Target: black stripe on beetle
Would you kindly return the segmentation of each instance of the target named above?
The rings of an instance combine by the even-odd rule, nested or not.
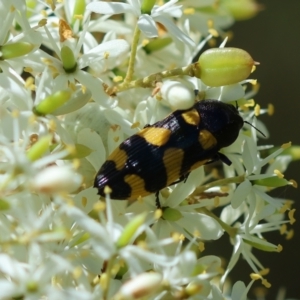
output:
[[[195,103],[191,109],[175,111],[164,119],[146,127],[139,132],[126,139],[110,155],[100,169],[95,179],[94,187],[98,189],[98,195],[105,196],[104,189],[107,185],[111,190],[110,198],[114,199],[135,200],[139,197],[143,197],[156,192],[164,188],[186,178],[191,171],[203,165],[220,159],[227,164],[231,164],[230,160],[218,151],[222,148],[229,146],[236,140],[244,122],[235,106],[215,100],[205,100]]]

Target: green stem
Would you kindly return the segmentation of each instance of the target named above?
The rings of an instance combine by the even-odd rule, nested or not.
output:
[[[122,91],[138,87],[149,88],[154,88],[156,83],[160,81],[164,78],[166,78],[185,75],[193,77],[200,72],[199,71],[199,67],[198,63],[194,63],[187,66],[170,70],[168,70],[161,72],[155,73],[143,78],[135,80],[136,81],[126,81],[128,77],[129,70],[123,83],[113,87],[105,86],[105,90],[108,95],[112,95]]]
[[[211,182],[196,188],[192,195],[200,194],[212,187],[218,186],[222,186],[227,185],[231,183],[241,183],[245,180],[245,176],[243,175],[239,176],[238,176],[227,178],[222,179]]]
[[[125,83],[127,83],[131,81],[133,76],[134,71],[134,67],[136,56],[137,49],[140,36],[140,30],[136,24],[131,49],[131,53],[130,57],[129,64],[126,76],[124,80]]]
[[[108,299],[108,294],[111,278],[112,269],[115,261],[115,257],[111,257],[108,262],[107,265],[105,272],[106,276],[107,274],[107,280],[105,288],[104,286],[103,289],[103,298],[104,300]]]

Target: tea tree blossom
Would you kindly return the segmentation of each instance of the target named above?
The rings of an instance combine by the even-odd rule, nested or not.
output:
[[[297,187],[296,180],[284,178],[284,171],[293,160],[299,159],[299,146],[283,141],[280,147],[264,146],[264,139],[273,133],[259,119],[260,114],[272,112],[272,106],[265,108],[254,102],[258,87],[252,73],[257,63],[246,50],[226,47],[225,29],[237,19],[248,19],[260,10],[255,0],[242,0],[242,7],[229,0],[217,2],[130,0],[124,2],[79,0],[69,1],[31,1],[9,0],[0,2],[1,29],[0,36],[0,208],[0,299],[114,299],[245,299],[254,282],[258,280],[265,288],[272,288],[268,278],[269,266],[255,256],[252,250],[280,252],[284,247],[275,240],[267,240],[265,233],[275,230],[289,239],[293,236],[294,211],[291,200],[270,197],[269,190],[284,186]],[[154,194],[131,202],[110,198],[111,188],[105,187],[105,197],[100,197],[93,185],[95,175],[110,154],[122,141],[148,125],[164,118],[174,110],[191,108],[195,101],[214,99],[235,105],[246,122],[235,142],[220,151],[232,164],[208,164],[193,171],[186,180],[159,190],[159,206]],[[232,247],[232,253],[225,263],[205,249],[205,242],[213,243],[222,236],[228,238]],[[230,286],[227,281],[241,256],[250,267],[248,282],[237,281]],[[225,36],[222,44],[206,51],[201,49],[218,35]],[[195,62],[193,57],[200,52],[200,58]]]

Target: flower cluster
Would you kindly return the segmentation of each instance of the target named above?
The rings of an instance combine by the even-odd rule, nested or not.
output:
[[[268,193],[272,189],[287,185],[297,186],[295,181],[285,179],[283,173],[291,161],[299,158],[299,149],[287,143],[279,147],[257,146],[257,141],[268,135],[268,129],[256,118],[262,113],[272,113],[272,105],[264,110],[252,100],[257,90],[256,82],[247,78],[257,64],[245,50],[226,47],[226,29],[236,20],[251,18],[261,9],[254,0],[190,1],[129,0],[125,2],[82,0],[61,1],[49,0],[0,0],[0,70],[0,230],[0,299],[173,299],[245,299],[254,281],[259,279],[265,287],[271,287],[266,278],[268,271],[252,252],[252,248],[272,252],[280,252],[283,247],[266,240],[265,232],[278,231],[291,239],[292,231],[287,225],[294,223],[292,201],[272,198]],[[163,189],[160,194],[161,208],[157,208],[154,194],[132,203],[110,199],[109,190],[105,199],[100,198],[93,186],[95,175],[110,153],[126,138],[136,133],[146,125],[160,120],[176,109],[190,108],[195,102],[204,99],[213,99],[237,105],[244,120],[253,125],[245,125],[235,143],[221,151],[232,162],[230,166],[220,163],[200,167],[191,173],[187,180]],[[205,252],[205,242],[218,239],[227,234],[232,245],[232,255],[224,267],[220,258]],[[225,289],[225,281],[241,256],[247,261],[252,272],[247,285],[240,281],[233,284],[231,290]],[[205,43],[213,45],[219,35],[225,40],[218,48],[201,51]],[[214,213],[217,206],[222,213]]]

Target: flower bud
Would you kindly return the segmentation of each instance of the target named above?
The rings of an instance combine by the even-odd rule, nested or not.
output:
[[[61,49],[61,58],[64,70],[67,72],[65,73],[71,73],[75,71],[77,66],[77,63],[74,55],[72,50],[67,46],[63,46]]]
[[[78,15],[84,15],[86,6],[86,1],[84,0],[76,0],[75,3],[73,13],[73,17],[72,21],[73,25],[76,19],[75,16]]]
[[[160,50],[164,48],[170,44],[172,43],[172,38],[168,37],[164,38],[159,38],[152,40],[146,45],[143,48],[147,54],[149,54],[156,51]]]
[[[154,292],[158,290],[161,285],[162,281],[162,277],[161,274],[153,272],[148,272],[150,273],[143,273],[126,282],[126,283],[122,285],[118,293],[116,298],[119,299],[140,299],[144,297],[145,299]]]
[[[136,233],[140,226],[144,224],[147,214],[146,212],[136,216],[131,220],[127,224],[117,242],[117,247],[121,247],[125,246],[130,242],[132,238]]]
[[[31,147],[27,152],[27,156],[30,161],[34,161],[38,159],[43,156],[43,154],[48,150],[52,139],[52,135],[47,135],[40,138],[39,139],[36,143],[31,146]]]
[[[175,110],[180,109],[187,109],[191,107],[195,103],[195,99],[194,86],[188,81],[183,79],[179,80],[168,80],[164,81],[160,91],[164,102],[167,102],[171,108]]]
[[[156,0],[144,0],[142,3],[141,8],[141,12],[142,14],[146,14],[150,15],[152,9],[155,4]]]
[[[242,20],[246,20],[252,18],[257,15],[258,12],[262,9],[262,5],[258,4],[255,0],[223,0],[222,3],[228,10],[235,20],[241,21]]]
[[[33,112],[37,115],[43,115],[50,114],[61,106],[70,99],[70,98],[72,94],[70,90],[63,90],[55,93],[47,97],[43,100],[36,106],[33,108]]]
[[[202,53],[198,60],[199,66],[199,73],[197,77],[201,79],[205,85],[216,87],[233,84],[241,81],[247,78],[251,72],[253,67],[255,63],[251,56],[245,51],[241,49],[235,48],[214,48],[206,51]]]
[[[46,193],[71,192],[77,189],[81,185],[82,179],[81,175],[74,172],[74,170],[66,166],[59,167],[55,165],[56,166],[51,166],[46,168],[37,174],[33,179],[31,184],[33,188],[41,192]]]
[[[177,210],[169,207],[163,210],[163,218],[168,221],[172,221],[174,222],[182,218],[182,214]]]
[[[10,59],[18,57],[23,56],[31,52],[34,47],[34,45],[27,42],[16,42],[18,43],[14,43],[3,45],[4,46],[0,47],[1,59],[5,60],[6,59]]]
[[[283,178],[279,178],[279,177],[275,175],[270,177],[257,180],[255,180],[251,181],[253,185],[258,185],[262,186],[271,187],[275,188],[284,186],[289,185],[290,185],[290,182],[287,180]]]

